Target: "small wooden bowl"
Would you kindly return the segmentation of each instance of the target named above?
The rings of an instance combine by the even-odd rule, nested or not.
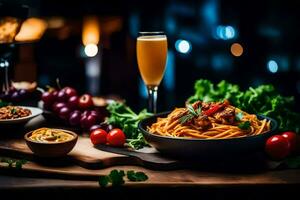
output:
[[[33,131],[26,133],[24,137],[26,143],[33,153],[41,157],[61,157],[67,155],[74,147],[78,139],[78,138],[77,134],[73,132],[68,130],[58,129],[71,135],[74,136],[71,140],[60,142],[56,142],[50,143],[34,141],[29,138],[31,135]]]

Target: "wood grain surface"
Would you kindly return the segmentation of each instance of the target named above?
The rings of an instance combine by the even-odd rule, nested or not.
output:
[[[142,183],[126,183],[126,184],[140,187],[149,186],[196,186],[218,186],[257,185],[300,184],[300,175],[299,170],[267,170],[264,168],[254,168],[249,163],[258,162],[251,159],[237,165],[234,163],[227,168],[225,163],[217,163],[213,166],[209,166],[199,168],[177,169],[163,171],[147,169],[140,166],[133,166],[138,163],[128,163],[128,156],[113,153],[93,148],[88,138],[81,138],[69,156],[63,159],[45,160],[34,157],[23,141],[19,139],[20,137],[14,137],[13,132],[6,132],[11,135],[1,135],[0,139],[1,147],[0,156],[7,156],[18,157],[27,156],[30,161],[24,165],[22,170],[8,168],[7,164],[0,162],[0,174],[29,177],[44,178],[35,187],[51,187],[51,182],[47,182],[45,178],[57,179],[56,183],[53,179],[53,186],[78,187],[98,187],[97,181],[99,176],[108,174],[112,169],[144,171],[149,176],[149,180]],[[30,126],[27,125],[24,129],[18,130],[21,136],[28,131],[46,125],[35,123]],[[87,168],[79,162],[74,165],[74,158],[84,162],[93,163],[96,166]],[[26,185],[17,182],[17,177],[15,182],[7,184],[7,187],[15,186],[26,187]],[[117,166],[111,163],[112,157],[118,161]],[[83,182],[75,183],[67,180],[86,180]],[[100,166],[101,164],[106,163],[106,167]],[[5,187],[5,184],[0,184],[0,187]],[[28,188],[31,184],[29,180]],[[35,120],[44,120],[36,118]]]
[[[163,171],[151,170],[136,166],[122,166],[110,167],[103,169],[91,170],[93,169],[86,169],[76,165],[66,166],[47,166],[32,162],[28,162],[23,167],[22,171],[15,169],[8,169],[6,165],[2,163],[0,166],[0,171],[8,173],[10,172],[17,175],[44,178],[54,178],[70,180],[72,179],[79,180],[90,180],[97,181],[100,175],[107,175],[112,169],[125,170],[133,170],[145,172],[149,177],[148,181],[139,183],[137,184],[156,185],[179,185],[183,184],[190,185],[248,185],[263,184],[267,185],[286,184],[300,184],[300,175],[299,170],[286,170],[266,171],[246,173],[247,172],[225,172],[203,171],[188,169],[179,170]],[[136,184],[130,182],[127,184]]]

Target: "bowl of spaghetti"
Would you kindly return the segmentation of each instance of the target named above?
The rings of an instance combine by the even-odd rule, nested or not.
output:
[[[198,101],[192,104],[188,104],[183,108],[175,108],[174,111],[157,114],[140,121],[139,128],[147,141],[161,153],[175,157],[193,158],[197,157],[226,156],[230,156],[243,155],[257,152],[263,149],[266,139],[275,133],[277,126],[277,122],[273,119],[262,115],[250,114],[235,107],[225,100],[224,102],[209,102],[209,103]]]

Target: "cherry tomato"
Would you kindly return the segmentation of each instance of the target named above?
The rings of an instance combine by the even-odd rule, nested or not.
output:
[[[274,135],[268,139],[265,146],[265,150],[268,155],[273,159],[276,160],[280,160],[284,158],[289,155],[290,151],[290,144],[288,140],[284,137],[280,135]]]
[[[284,137],[288,140],[290,144],[290,148],[291,152],[294,152],[296,150],[298,137],[296,134],[296,133],[289,131],[287,132],[285,132],[281,134]]]
[[[114,129],[113,129],[109,132],[107,136],[107,140],[108,144],[112,145],[113,146],[123,146],[125,143],[126,137],[123,131],[117,128],[116,128]]]
[[[90,135],[90,139],[91,141],[94,145],[99,144],[105,144],[107,140],[107,135],[108,135],[106,131],[102,129],[97,129],[93,131],[92,131]]]

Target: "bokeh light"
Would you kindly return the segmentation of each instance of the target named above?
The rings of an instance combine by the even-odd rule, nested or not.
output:
[[[218,27],[217,25],[216,32],[216,38],[218,39],[227,40],[232,39],[236,37],[236,33],[235,29],[231,26],[225,26],[219,25]]]
[[[242,45],[238,43],[234,43],[232,44],[230,49],[232,54],[237,57],[241,56],[242,55],[244,50],[243,49]]]
[[[278,70],[278,65],[276,61],[272,60],[270,60],[269,62],[268,60],[267,66],[268,70],[272,73],[276,73]]]
[[[84,50],[85,54],[89,57],[93,57],[97,55],[98,51],[98,49],[97,45],[93,44],[89,44],[85,46]]]
[[[175,47],[177,51],[181,53],[186,54],[190,52],[192,48],[192,46],[190,42],[186,40],[180,40],[182,39],[178,40],[177,40],[175,44]]]

